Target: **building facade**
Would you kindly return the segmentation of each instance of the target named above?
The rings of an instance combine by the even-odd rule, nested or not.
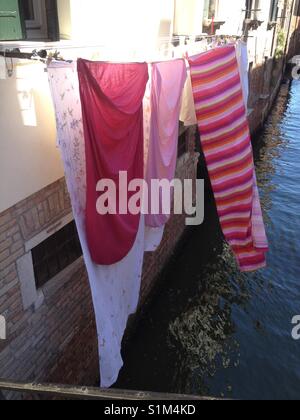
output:
[[[0,340],[0,377],[13,380],[62,382],[68,384],[95,385],[99,381],[97,339],[90,289],[74,226],[72,212],[59,152],[56,146],[55,119],[47,79],[43,64],[13,60],[2,60],[0,70],[0,284],[0,314],[6,321],[6,339]],[[19,15],[19,26],[14,28],[1,22],[0,38],[13,40],[9,43],[0,40],[0,50],[13,46],[41,48],[47,40],[56,41],[55,46],[66,54],[87,54],[87,50],[96,49],[108,44],[117,56],[138,57],[146,51],[149,56],[169,42],[174,34],[194,38],[204,33],[222,35],[247,35],[250,60],[250,80],[249,119],[253,132],[259,128],[268,114],[281,81],[286,58],[300,51],[299,40],[299,0],[255,1],[235,0],[234,7],[228,8],[228,0],[135,0],[119,1],[87,0],[83,3],[76,0],[35,0],[26,2],[26,7]],[[141,304],[147,299],[162,269],[172,254],[185,229],[184,217],[173,216],[168,224],[162,244],[157,252],[146,255],[143,274]],[[198,156],[195,151],[196,126],[180,134],[177,177],[196,179]],[[11,6],[10,0],[0,0],[0,9],[8,11]],[[78,50],[68,50],[68,40],[78,45]],[[27,36],[26,44],[15,41]]]

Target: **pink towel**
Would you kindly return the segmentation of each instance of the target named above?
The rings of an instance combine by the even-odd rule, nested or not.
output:
[[[111,265],[119,262],[129,254],[135,242],[140,222],[140,215],[124,214],[119,214],[119,201],[117,196],[117,214],[98,215],[96,205],[99,194],[95,189],[99,181],[105,179],[113,180],[117,188],[117,195],[119,195],[119,172],[126,171],[128,179],[128,184],[134,179],[143,179],[144,174],[143,155],[143,110],[142,103],[148,79],[148,67],[146,63],[138,64],[113,64],[78,60],[78,71],[82,106],[87,168],[87,195],[86,228],[89,247],[92,258],[95,263],[101,265]],[[133,194],[128,193],[128,201]]]
[[[264,226],[255,173],[251,141],[238,65],[234,46],[227,46],[212,50],[189,59],[191,70],[194,98],[202,145],[206,160],[223,232],[227,241],[231,246],[237,258],[241,271],[253,271],[266,266],[265,254],[268,250],[268,243]]]
[[[152,179],[173,181],[175,175],[177,158],[178,144],[179,118],[182,94],[187,75],[186,65],[183,59],[173,61],[157,63],[152,65],[151,99],[150,102],[151,112],[150,135],[148,161],[146,177],[149,187]],[[169,221],[170,214],[163,214],[162,207],[162,194],[159,202],[160,215],[146,215],[146,225],[150,227],[160,227],[165,225]],[[149,200],[150,206],[153,198],[149,193]]]

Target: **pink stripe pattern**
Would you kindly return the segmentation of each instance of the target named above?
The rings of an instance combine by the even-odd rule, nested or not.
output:
[[[265,230],[256,178],[249,126],[247,118],[235,47],[231,46],[221,47],[199,55],[189,58],[195,106],[202,146],[208,168],[223,233],[236,256],[239,267],[242,272],[251,272],[266,267],[266,254],[268,250],[268,242]]]

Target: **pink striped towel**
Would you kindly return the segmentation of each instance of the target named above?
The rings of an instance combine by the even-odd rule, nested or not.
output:
[[[266,266],[266,253],[268,249],[268,243],[265,230],[257,185],[249,127],[244,103],[241,83],[235,47],[232,45],[218,48],[190,58],[190,64],[195,105],[202,145],[208,168],[223,232],[237,259],[241,271],[246,272],[254,271]]]

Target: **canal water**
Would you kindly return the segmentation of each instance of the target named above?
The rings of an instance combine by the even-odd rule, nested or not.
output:
[[[289,85],[283,85],[275,107],[262,134],[254,142],[258,178],[270,246],[267,269],[250,275],[240,273],[228,248],[223,242],[213,199],[208,181],[206,191],[206,217],[203,225],[188,232],[176,256],[164,274],[160,288],[142,319],[129,344],[124,347],[124,366],[117,387],[122,388],[163,392],[191,394],[239,399],[300,399],[300,342],[292,339],[292,318],[300,313],[300,82],[294,81],[289,91]],[[206,176],[205,169],[200,167],[199,176]]]

